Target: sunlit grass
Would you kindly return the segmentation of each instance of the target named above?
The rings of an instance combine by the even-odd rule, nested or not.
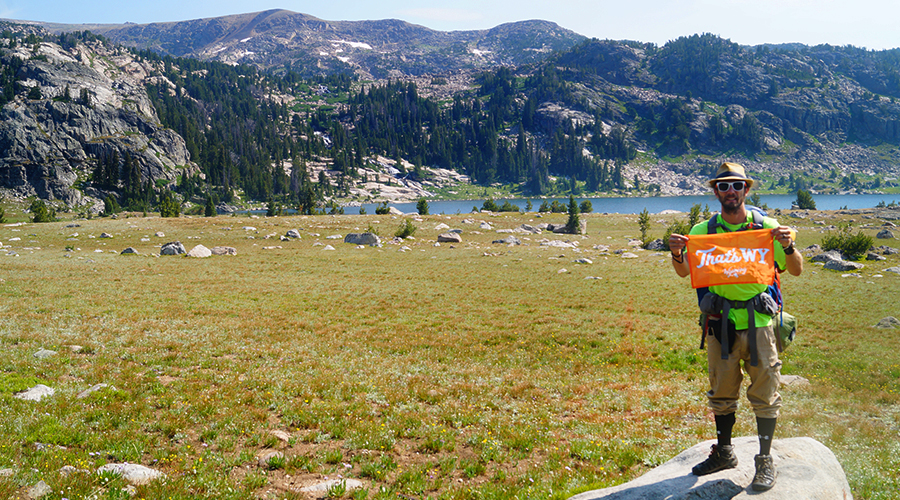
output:
[[[377,248],[358,248],[327,237],[376,227],[389,236],[401,221],[388,216],[253,218],[125,218],[17,226],[0,226],[0,240],[19,256],[0,255],[0,465],[16,472],[0,479],[0,498],[42,480],[73,498],[125,487],[118,478],[102,479],[92,472],[107,462],[136,462],[165,471],[168,480],[137,487],[138,498],[263,498],[268,490],[282,498],[299,498],[300,482],[335,474],[362,480],[366,488],[343,495],[355,498],[564,498],[578,491],[620,483],[641,474],[714,433],[705,400],[705,353],[700,351],[695,296],[686,280],[676,278],[666,255],[640,251],[638,259],[623,259],[594,245],[630,250],[627,236],[639,235],[636,217],[587,214],[589,236],[518,235],[524,245],[509,247],[490,243],[503,237],[463,220],[489,220],[498,230],[565,220],[565,215],[507,214],[501,217],[468,214],[459,216],[428,216],[415,221],[415,238]],[[784,278],[788,309],[802,320],[798,341],[784,356],[784,373],[808,377],[810,388],[786,388],[779,437],[810,436],[829,446],[842,462],[856,498],[896,498],[898,489],[896,429],[900,423],[900,338],[870,327],[884,316],[900,316],[898,276],[872,277],[900,260],[890,255],[888,262],[867,266],[861,278],[846,278],[808,262],[804,276]],[[158,256],[160,245],[177,239],[186,246],[233,246],[239,255],[204,259]],[[56,395],[37,403],[13,399],[12,394],[39,383],[54,387]],[[434,246],[441,221],[463,230],[463,244]],[[736,433],[754,435],[751,412],[742,401]],[[801,220],[801,248],[822,238],[817,227]],[[578,250],[539,246],[544,238],[576,241]],[[256,458],[264,451],[280,450],[285,456],[261,467]],[[99,382],[110,386],[79,400],[75,395]],[[288,229],[300,229],[301,240],[280,241]],[[41,348],[59,351],[43,361],[32,357]],[[66,464],[86,472],[65,476],[58,471]],[[140,255],[118,255],[131,245]],[[593,265],[575,264],[578,257],[589,257]],[[286,442],[271,431],[288,433]]]

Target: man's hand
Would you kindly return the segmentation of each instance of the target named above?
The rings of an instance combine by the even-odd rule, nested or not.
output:
[[[671,234],[668,241],[668,245],[670,250],[675,257],[681,255],[688,241],[688,237],[683,235],[677,234]]]
[[[792,245],[794,241],[795,233],[790,227],[784,226],[780,226],[770,230],[774,240],[779,241],[783,247],[783,248],[787,248]]]
[[[803,258],[799,251],[793,248],[796,236],[795,231],[789,227],[785,226],[780,226],[770,230],[774,240],[779,242],[785,250],[785,259],[787,270],[791,275],[798,276],[802,273],[803,267]]]
[[[677,274],[682,277],[689,276],[690,272],[684,251],[689,238],[683,235],[673,233],[670,236],[668,242],[670,250],[672,254],[672,264]]]

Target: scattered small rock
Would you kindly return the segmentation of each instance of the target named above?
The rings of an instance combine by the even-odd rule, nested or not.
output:
[[[893,233],[889,230],[885,229],[877,233],[876,238],[881,239],[894,239],[895,237]]]
[[[41,498],[52,493],[53,491],[51,487],[45,482],[42,480],[35,485],[29,488],[26,492],[26,498],[33,500]]]
[[[128,247],[121,252],[122,255],[133,254],[139,254],[139,252],[135,249],[132,247]]]
[[[75,473],[81,473],[86,474],[90,472],[83,469],[79,469],[71,465],[67,465],[60,468],[59,471],[60,475],[64,476],[68,476]]]
[[[105,232],[100,235],[100,238],[113,238],[113,235]]]
[[[274,436],[284,443],[288,443],[291,439],[291,435],[284,431],[275,429],[277,430],[270,430],[270,434]]]
[[[559,240],[545,240],[540,243],[542,246],[546,246],[556,248],[577,248],[574,244],[567,242]]]
[[[287,231],[286,236],[289,238],[297,239],[301,239],[301,235],[299,231],[296,229],[292,229]]]
[[[54,389],[43,384],[39,384],[27,390],[14,395],[15,398],[30,401],[40,401],[46,397],[53,395],[55,393]]]
[[[633,253],[629,252],[624,252],[621,254],[621,258],[627,259],[631,259],[638,258],[639,256]]]
[[[587,264],[589,265],[594,263],[589,259],[587,258],[579,258],[574,261],[574,263],[581,264]]]
[[[887,329],[900,328],[900,320],[899,320],[892,316],[889,316],[882,319],[875,325],[873,325],[874,328]]]
[[[447,233],[443,233],[438,236],[437,240],[438,242],[455,243],[462,243],[462,237],[458,233],[448,232]]]
[[[802,387],[809,386],[810,384],[809,380],[803,377],[795,375],[781,375],[780,380],[782,386],[795,387]]]
[[[495,240],[491,243],[496,244],[503,244],[513,246],[522,244],[520,240],[516,237],[511,235],[503,239]]]
[[[97,469],[97,473],[110,472],[120,475],[128,482],[137,486],[146,484],[158,478],[164,478],[165,474],[159,471],[139,464],[121,463],[113,463],[104,465]]]
[[[334,247],[330,245],[327,245],[322,249],[326,251],[332,251],[336,249]]]
[[[34,353],[33,357],[37,359],[46,359],[55,356],[57,353],[57,351],[49,350],[45,349],[41,349]]]
[[[361,488],[363,485],[360,481],[353,479],[331,479],[309,486],[302,488],[300,492],[309,493],[318,498],[326,496],[329,490],[343,483],[347,492]]]
[[[211,249],[211,253],[218,256],[223,255],[228,255],[230,256],[237,255],[236,249],[232,247],[220,246],[216,246]]]
[[[99,383],[79,393],[76,397],[76,399],[83,399],[87,397],[91,394],[100,390],[107,387],[111,387],[105,383]]]
[[[269,450],[264,452],[259,456],[257,458],[257,462],[260,467],[268,467],[272,459],[283,459],[284,455],[281,451],[273,450]]]
[[[897,266],[889,268],[882,270],[885,272],[890,272],[898,274],[900,274],[900,266]]]

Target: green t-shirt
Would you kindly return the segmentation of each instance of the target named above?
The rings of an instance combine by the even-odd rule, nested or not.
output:
[[[727,299],[735,301],[743,301],[748,300],[758,294],[767,290],[768,285],[762,284],[736,284],[732,285],[709,286],[710,291]],[[735,328],[739,330],[748,328],[748,317],[746,309],[730,309],[729,319],[735,324]],[[784,249],[781,244],[774,242],[773,247],[776,266],[781,270],[786,269]],[[721,233],[738,230],[745,226],[744,224],[738,225],[729,224],[722,218],[721,214],[717,214],[719,226],[716,233]],[[757,328],[770,325],[773,317],[756,311],[755,323]],[[708,220],[694,225],[689,234],[694,235],[705,235],[708,231]],[[770,229],[778,227],[779,223],[774,218],[764,217],[763,222],[763,228]],[[752,223],[752,214],[748,209],[747,214],[747,223]],[[687,259],[690,263],[690,255]]]

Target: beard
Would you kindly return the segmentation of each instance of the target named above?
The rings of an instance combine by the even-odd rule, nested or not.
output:
[[[741,196],[730,197],[726,194],[721,194],[720,192],[719,199],[722,208],[722,212],[726,214],[738,214],[743,204],[743,200]]]

